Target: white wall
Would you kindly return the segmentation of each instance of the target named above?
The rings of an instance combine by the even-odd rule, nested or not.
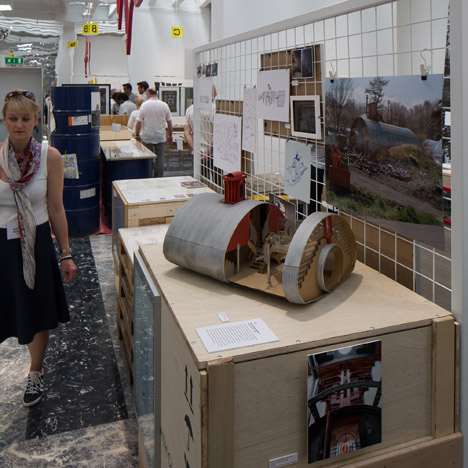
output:
[[[55,65],[57,81],[57,85],[61,85],[64,83],[72,83],[73,77],[73,60],[75,48],[67,49],[68,43],[73,41],[76,39],[74,25],[67,24],[64,25],[62,35],[59,42],[59,48],[56,59]]]
[[[86,83],[95,78],[99,84],[111,84],[112,88],[121,88],[123,83],[130,82],[136,92],[136,82],[147,81],[151,84],[155,81],[184,81],[184,78],[192,80],[194,67],[192,49],[209,42],[210,36],[210,9],[190,11],[171,8],[145,8],[141,7],[134,10],[133,21],[131,54],[126,56],[126,43],[122,36],[103,34],[89,37],[91,41],[91,73],[86,78],[84,65],[85,47],[85,37],[80,35],[76,37],[79,41],[76,49],[67,49],[67,43],[75,39],[72,28],[65,28],[61,41],[56,67],[59,85],[63,83]],[[183,27],[183,36],[179,38],[172,38],[172,27]]]
[[[210,18],[209,10],[189,11],[169,9],[143,9],[142,7],[134,10],[132,41],[132,52],[128,59],[128,69],[131,84],[144,80],[151,84],[155,81],[168,81],[172,76],[178,81],[184,78],[193,78],[193,63],[190,59],[192,49],[209,42]],[[183,27],[183,36],[179,38],[172,38],[172,27]]]
[[[78,46],[75,50],[73,61],[73,83],[87,83],[92,79],[96,78],[98,84],[111,84],[111,88],[116,88],[121,89],[121,84],[128,82],[128,70],[125,41],[123,40],[122,36],[118,36],[106,34],[106,35],[89,36],[91,45],[91,54],[90,69],[91,73],[86,78],[84,61],[85,53],[85,36],[78,35]]]
[[[212,25],[211,36],[211,40],[215,41],[251,30],[317,10],[335,4],[340,3],[344,0],[296,0],[292,1],[278,0],[212,0],[211,7]]]

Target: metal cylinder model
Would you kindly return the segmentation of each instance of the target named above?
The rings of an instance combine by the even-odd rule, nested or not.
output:
[[[244,200],[234,204],[226,204],[222,195],[207,193],[197,196],[186,202],[170,224],[164,242],[164,254],[168,260],[176,264],[225,282],[230,282],[285,298],[290,302],[303,304],[316,300],[332,290],[352,273],[356,259],[356,251],[353,233],[344,218],[330,213],[314,213],[303,221],[297,230],[291,228],[291,223],[276,206],[266,201]]]

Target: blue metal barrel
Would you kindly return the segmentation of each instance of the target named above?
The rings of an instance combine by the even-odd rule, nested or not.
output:
[[[70,235],[88,235],[98,231],[100,224],[100,98],[99,86],[81,86],[51,87],[51,97],[56,128],[51,135],[51,145],[59,150],[64,160],[64,186],[63,199]]]

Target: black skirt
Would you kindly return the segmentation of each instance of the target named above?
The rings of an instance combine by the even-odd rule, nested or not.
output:
[[[1,261],[0,272],[0,343],[10,337],[17,337],[20,344],[29,344],[33,339],[35,334],[41,331],[57,328],[59,322],[68,322],[70,318],[61,276],[48,222],[37,226],[36,230],[35,251],[36,269],[34,290],[29,289],[24,280],[20,239],[7,240],[7,229],[0,229],[0,257]]]

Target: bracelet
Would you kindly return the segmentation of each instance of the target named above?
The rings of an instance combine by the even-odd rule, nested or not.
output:
[[[72,253],[72,249],[70,248],[65,248],[63,249],[59,249],[59,252],[62,253],[67,253],[71,254]]]
[[[70,260],[68,259],[72,260],[74,258],[70,255],[62,257],[59,259],[59,263],[60,263],[64,260]]]

